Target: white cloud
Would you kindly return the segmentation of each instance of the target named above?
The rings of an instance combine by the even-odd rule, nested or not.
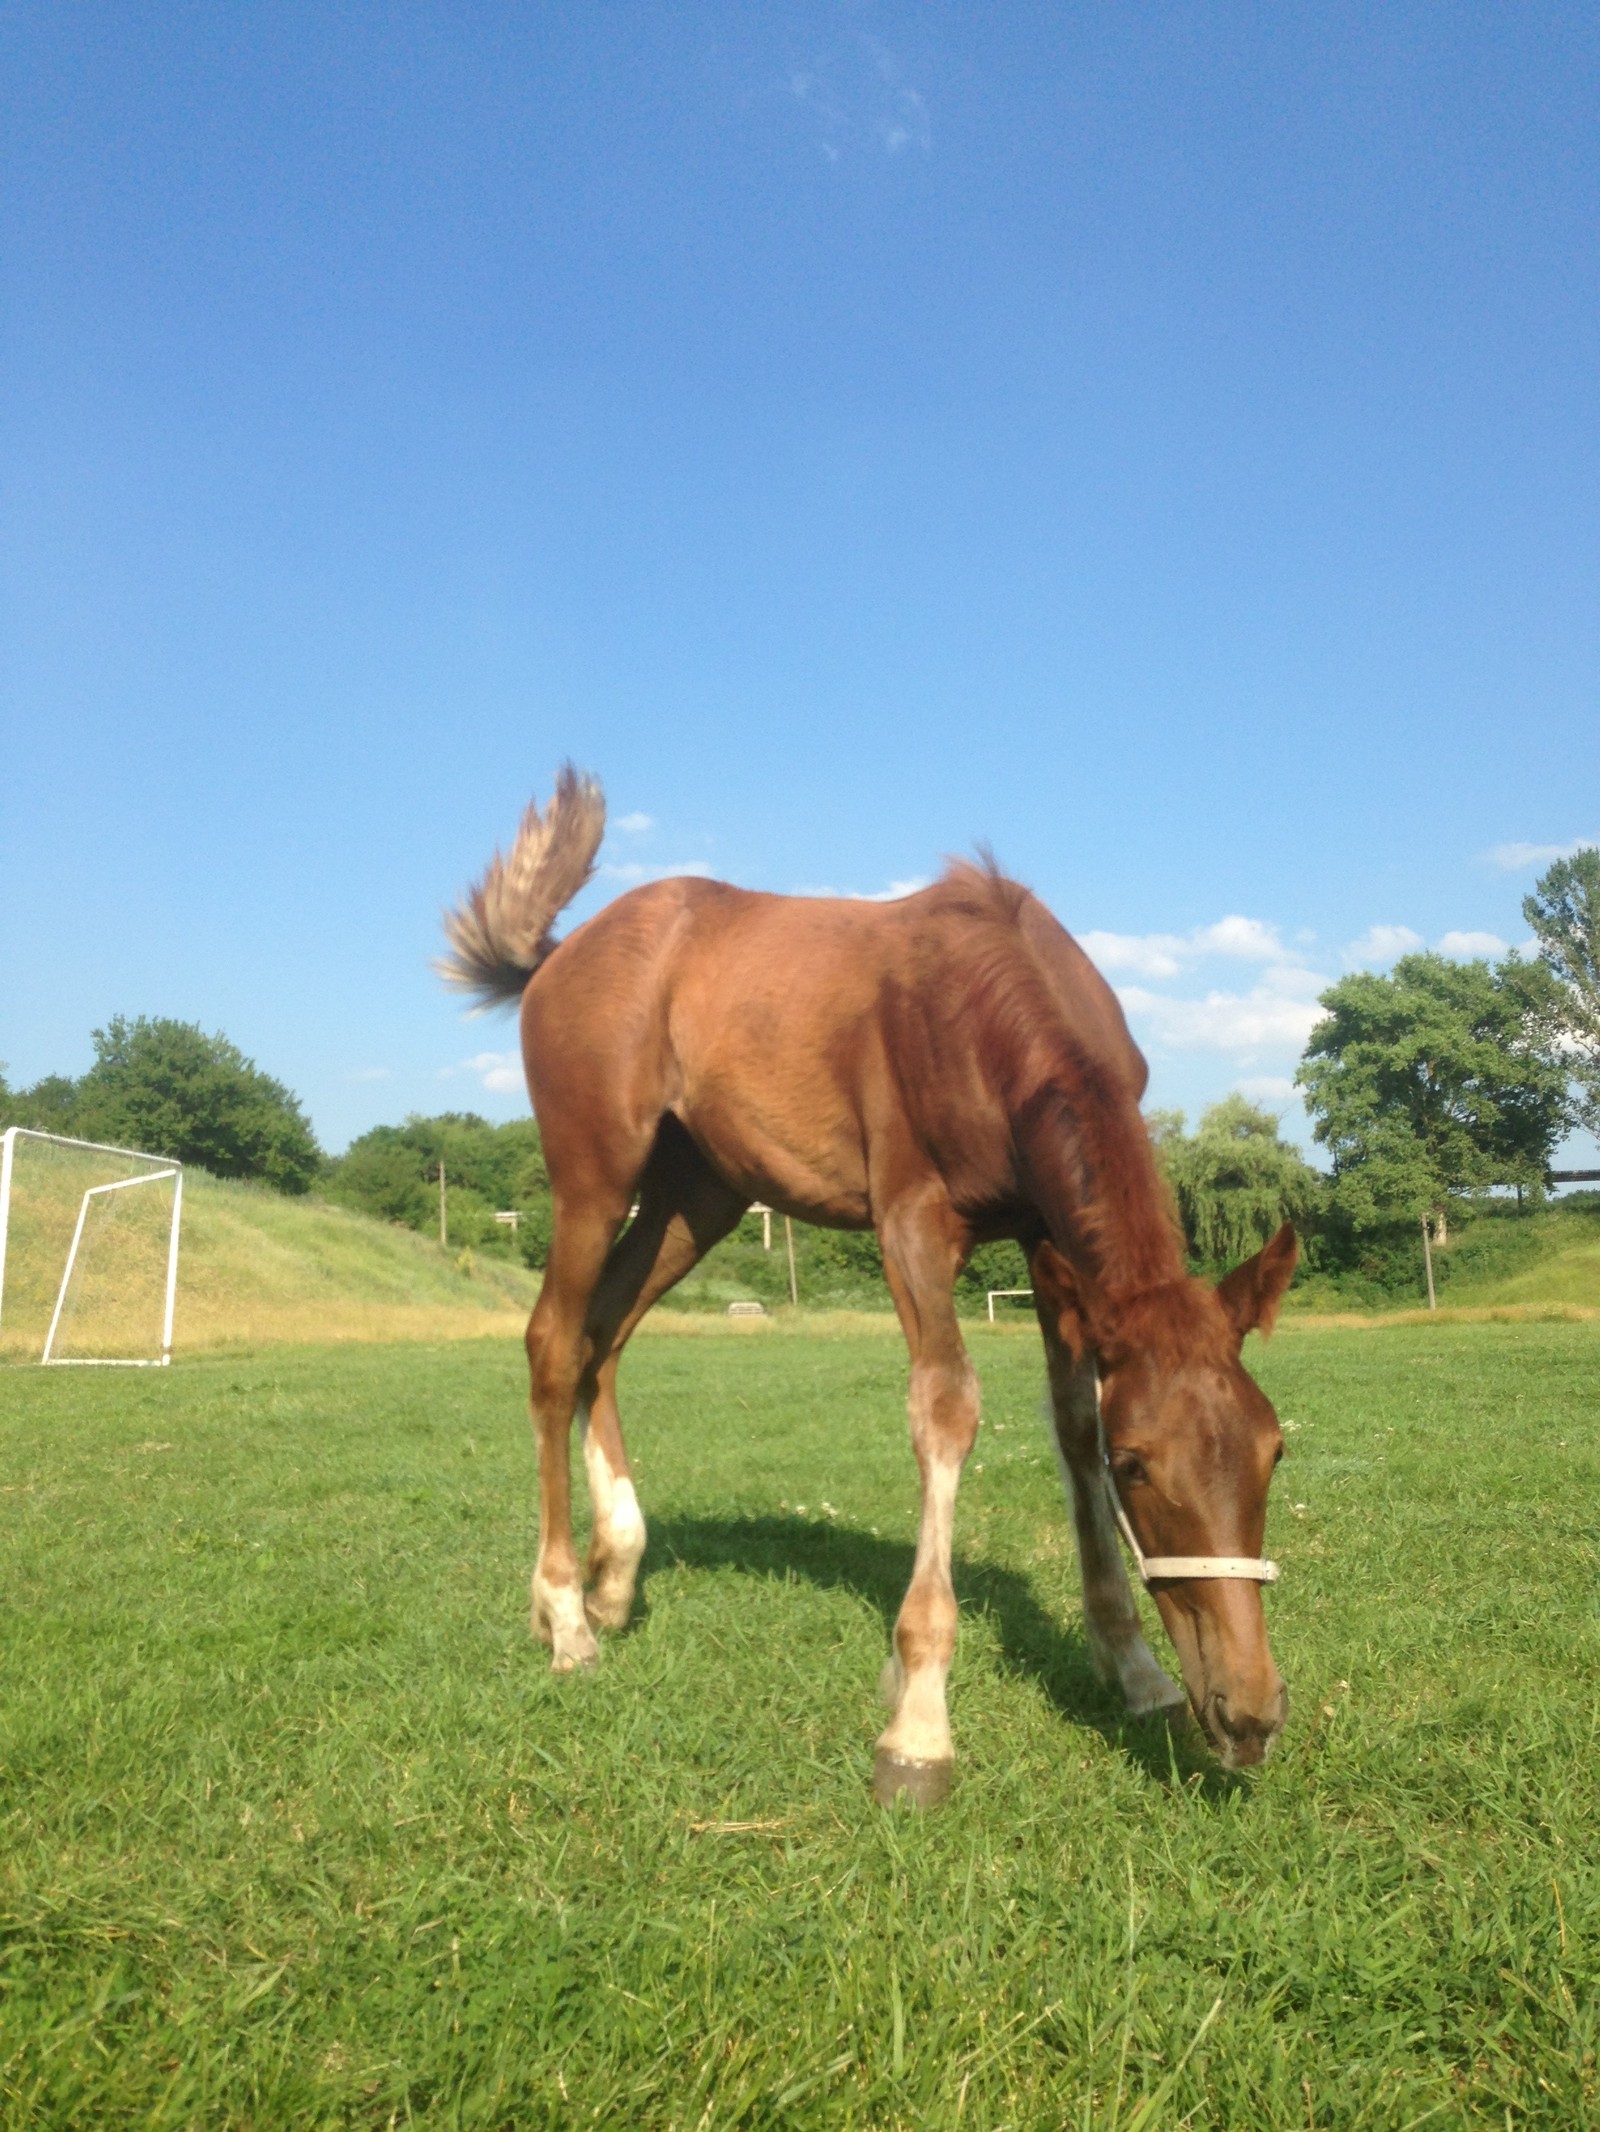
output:
[[[1484,856],[1488,862],[1505,871],[1517,871],[1536,866],[1544,866],[1572,854],[1581,848],[1594,847],[1600,840],[1593,837],[1580,837],[1561,843],[1538,844],[1512,841],[1492,847]]]
[[[858,30],[830,51],[788,71],[787,90],[816,130],[818,149],[831,164],[860,143],[872,143],[887,156],[895,157],[910,149],[932,153],[932,121],[926,99],[906,82],[894,55],[878,39]]]
[[[1199,998],[1178,998],[1137,983],[1118,987],[1122,1005],[1142,1037],[1170,1051],[1233,1052],[1239,1065],[1298,1055],[1322,1011],[1315,1001],[1330,981],[1303,961],[1309,935],[1293,946],[1285,943],[1277,925],[1235,913],[1183,933],[1121,934],[1095,930],[1079,935],[1080,944],[1102,970],[1151,981],[1178,978],[1189,965],[1222,959],[1256,965],[1258,974],[1247,992],[1216,988]],[[1275,1100],[1292,1087],[1279,1074],[1257,1079]]]
[[[925,100],[916,92],[906,87],[894,92],[892,111],[877,118],[875,131],[887,153],[894,155],[913,145],[924,153],[932,152],[932,129]]]
[[[1295,1101],[1298,1095],[1294,1081],[1288,1077],[1276,1075],[1245,1076],[1234,1083],[1235,1092],[1264,1107],[1280,1106]]]
[[[491,1052],[479,1053],[461,1064],[478,1075],[484,1088],[493,1093],[521,1093],[525,1086],[521,1055],[515,1052]]]
[[[1211,925],[1197,929],[1191,937],[1195,953],[1222,955],[1251,962],[1270,963],[1285,960],[1286,952],[1275,928],[1261,921],[1231,914]]]
[[[1077,934],[1078,943],[1102,972],[1109,974],[1122,971],[1153,979],[1169,978],[1179,973],[1187,944],[1181,936],[1164,934],[1126,935],[1099,930],[1092,930]]]
[[[345,1077],[347,1081],[355,1083],[372,1083],[385,1081],[393,1078],[393,1069],[385,1066],[373,1066],[350,1071]]]
[[[1290,963],[1296,959],[1295,950],[1285,947],[1276,927],[1259,920],[1233,914],[1183,935],[1164,933],[1128,935],[1092,929],[1078,935],[1079,944],[1103,972],[1125,971],[1154,980],[1178,975],[1184,964],[1209,957],[1220,957],[1264,964]]]
[[[1420,949],[1424,944],[1422,936],[1403,924],[1375,923],[1358,939],[1348,944],[1341,953],[1348,967],[1378,967],[1391,963],[1404,954]]]
[[[603,862],[598,869],[600,876],[632,884],[682,876],[708,877],[712,870],[709,862],[702,860],[690,860],[657,866],[647,866],[638,862]]]
[[[1485,959],[1504,956],[1508,951],[1508,945],[1495,934],[1481,931],[1449,931],[1438,942],[1438,953],[1456,959]]]
[[[1282,984],[1261,983],[1246,994],[1212,991],[1202,999],[1176,999],[1136,987],[1121,988],[1118,995],[1129,1017],[1147,1026],[1155,1041],[1171,1049],[1228,1051],[1240,1055],[1242,1064],[1259,1054],[1299,1054],[1324,1011],[1303,992],[1326,982],[1311,972],[1296,971],[1294,989]]]
[[[654,819],[644,812],[633,812],[616,818],[610,826],[627,835],[636,835],[645,833],[654,827]]]
[[[930,876],[920,876],[908,879],[891,881],[887,887],[871,892],[840,890],[831,886],[803,885],[790,890],[791,894],[811,899],[849,900],[888,903],[918,892],[930,885]]]
[[[1299,963],[1274,966],[1263,972],[1255,989],[1263,995],[1287,999],[1314,1000],[1329,986],[1329,978]]]

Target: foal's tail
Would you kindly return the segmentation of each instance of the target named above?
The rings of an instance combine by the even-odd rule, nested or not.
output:
[[[478,883],[442,918],[450,950],[433,965],[445,982],[474,996],[481,1009],[518,1000],[529,978],[555,947],[550,931],[559,913],[591,878],[605,825],[605,800],[598,781],[566,764],[558,775],[555,791],[543,815],[530,802],[507,858],[496,851]]]

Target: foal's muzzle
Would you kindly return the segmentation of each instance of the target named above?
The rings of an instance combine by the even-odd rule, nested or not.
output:
[[[1281,1683],[1272,1707],[1265,1713],[1236,1710],[1222,1692],[1208,1697],[1202,1712],[1202,1724],[1225,1768],[1232,1770],[1255,1766],[1265,1761],[1285,1724],[1288,1704],[1287,1689]]]

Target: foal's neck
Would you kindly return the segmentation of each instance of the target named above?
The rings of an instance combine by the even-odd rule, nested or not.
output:
[[[1047,1080],[1018,1109],[1017,1128],[1031,1193],[1055,1241],[1074,1268],[1088,1278],[1114,1321],[1138,1296],[1188,1280],[1182,1239],[1143,1119],[1121,1075],[1070,1045]]]

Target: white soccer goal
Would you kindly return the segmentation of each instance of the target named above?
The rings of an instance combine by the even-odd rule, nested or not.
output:
[[[13,1126],[0,1135],[0,1360],[32,1361],[51,1366],[164,1366],[171,1358],[182,1203],[183,1165],[176,1160]]]

